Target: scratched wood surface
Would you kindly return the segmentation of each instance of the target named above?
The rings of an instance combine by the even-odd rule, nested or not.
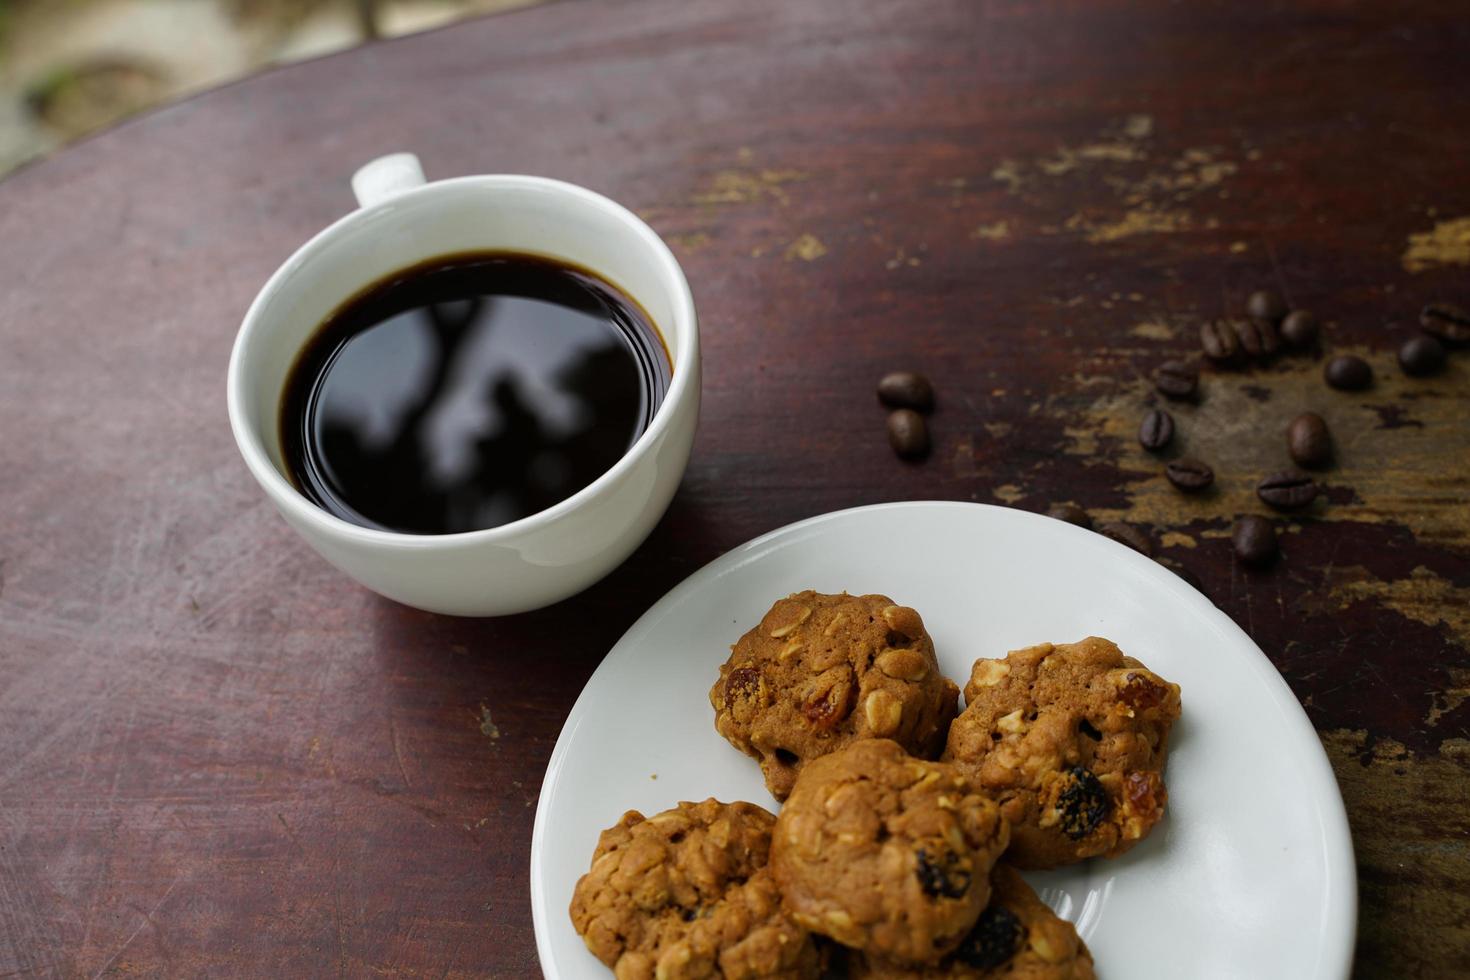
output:
[[[1470,109],[1465,61],[1470,29],[1460,4],[1102,2],[570,0],[260,76],[124,125],[0,184],[0,976],[534,976],[526,862],[539,779],[564,716],[601,655],[653,600],[699,566],[756,533],[833,508],[912,497],[975,500],[1038,510],[1064,499],[1139,526],[1262,646],[1303,701],[1337,770],[1356,837],[1363,897],[1358,970],[1362,977],[1464,977],[1470,962],[1470,352],[1435,379],[1405,380],[1391,357],[1426,299],[1470,300]],[[627,566],[564,606],[497,622],[436,618],[375,598],[322,564],[276,518],[236,457],[223,410],[224,365],[241,312],[272,269],[301,241],[352,206],[344,178],[368,157],[408,147],[436,174],[537,172],[586,184],[630,204],[670,240],[694,284],[705,333],[705,412],[692,463],[668,516]],[[1206,373],[1201,403],[1177,410],[1183,444],[1217,468],[1218,490],[1196,499],[1174,493],[1132,439],[1155,364],[1191,351],[1200,320],[1237,309],[1261,285],[1326,319],[1327,347],[1364,353],[1377,371],[1372,390],[1350,395],[1324,389],[1313,356],[1246,373]],[[1324,505],[1283,525],[1284,562],[1247,574],[1231,562],[1226,532],[1258,476],[1285,463],[1283,423],[1304,406],[1326,415],[1338,441]],[[896,366],[927,370],[941,391],[931,459],[903,466],[887,451],[873,380]]]

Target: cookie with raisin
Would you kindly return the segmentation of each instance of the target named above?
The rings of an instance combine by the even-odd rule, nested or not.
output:
[[[1090,952],[1071,924],[1059,918],[1044,904],[1016,871],[1001,863],[992,872],[990,902],[958,948],[935,966],[916,966],[890,963],[857,952],[849,955],[847,976],[852,980],[1095,980],[1096,976]]]
[[[918,613],[881,595],[826,595],[807,590],[776,602],[759,624],[736,642],[709,695],[718,732],[733,745],[760,762],[768,789],[779,800],[785,799],[804,764],[861,738],[889,738],[916,756],[934,758],[943,747],[947,729],[957,710],[958,687],[939,673],[932,642]]]
[[[997,800],[1012,826],[1012,845],[1006,861],[1023,868],[1046,869],[1093,857],[1121,855],[1142,840],[1163,816],[1167,798],[1163,776],[1169,732],[1181,709],[1180,691],[1104,638],[1090,637],[1074,644],[1043,644],[1011,652],[1003,660],[978,659],[965,689],[967,706],[951,727],[942,759],[957,767]]]
[[[895,741],[864,738],[806,764],[778,818],[771,848],[771,869],[787,907],[799,925],[888,961],[933,964],[960,945],[989,901],[991,868],[1009,840],[1009,829],[996,804],[978,792],[968,779],[949,765],[912,758]]]
[[[780,895],[767,865],[775,817],[760,807],[742,802],[727,804],[710,799],[700,803],[680,802],[676,808],[646,818],[634,810],[601,834],[589,872],[577,882],[569,912],[575,928],[593,954],[612,969],[618,980],[691,980],[698,978],[814,980],[822,973],[822,957],[810,934],[781,908]]]

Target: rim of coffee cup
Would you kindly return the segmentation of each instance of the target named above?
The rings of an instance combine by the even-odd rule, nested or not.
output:
[[[580,508],[637,465],[673,422],[674,406],[689,397],[689,389],[697,382],[698,332],[692,293],[682,269],[664,240],[633,212],[598,192],[558,179],[522,174],[485,174],[435,180],[397,192],[393,196],[345,214],[304,243],[272,274],[248,308],[233,345],[227,375],[227,406],[232,433],[250,471],[276,502],[296,516],[338,536],[360,542],[408,548],[487,543],[514,538]],[[271,460],[261,436],[248,419],[243,371],[245,353],[283,282],[333,246],[331,242],[361,223],[380,219],[381,211],[413,206],[414,200],[449,193],[490,190],[501,193],[520,189],[557,193],[613,217],[648,249],[673,308],[670,324],[653,323],[662,335],[674,337],[676,352],[671,354],[671,382],[649,425],[611,467],[586,486],[556,504],[516,520],[491,528],[443,534],[418,534],[365,527],[329,513],[306,497]],[[634,300],[646,306],[641,298],[630,293]]]

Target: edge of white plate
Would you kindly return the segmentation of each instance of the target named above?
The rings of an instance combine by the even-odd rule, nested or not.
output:
[[[1315,972],[1301,980],[1349,980],[1352,967],[1358,915],[1356,869],[1351,834],[1341,793],[1327,755],[1301,704],[1273,663],[1236,622],[1170,570],[1126,546],[1079,527],[1064,525],[1065,529],[1116,549],[1122,559],[1133,563],[1179,599],[1190,604],[1221,631],[1236,636],[1256,655],[1250,662],[1253,671],[1264,680],[1284,721],[1318,745],[1313,768],[1300,774],[1323,804],[1322,846],[1328,875],[1327,893],[1323,896],[1319,935],[1340,934],[1346,938],[1338,948],[1321,948]],[[541,844],[546,822],[548,789],[562,765],[572,734],[581,722],[586,694],[599,674],[608,669],[623,642],[648,629],[691,588],[693,578],[739,566],[762,556],[774,539],[872,511],[939,508],[968,509],[983,508],[1003,520],[1060,522],[1040,514],[999,506],[959,501],[921,500],[868,505],[821,514],[774,529],[728,551],[696,570],[658,600],[619,638],[590,677],[564,723],[544,773],[533,826],[530,861],[530,895],[539,962],[548,980],[558,980],[548,939],[546,897],[541,882]],[[617,658],[631,655],[631,647]]]

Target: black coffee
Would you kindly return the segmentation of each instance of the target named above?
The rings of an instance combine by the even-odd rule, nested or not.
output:
[[[286,463],[297,488],[328,512],[366,527],[416,534],[444,534],[496,527],[549,508],[592,483],[624,455],[653,419],[671,381],[671,363],[656,328],[637,303],[589,271],[530,255],[496,252],[448,255],[408,268],[367,288],[331,315],[304,349],[288,377],[281,406],[281,440]]]

